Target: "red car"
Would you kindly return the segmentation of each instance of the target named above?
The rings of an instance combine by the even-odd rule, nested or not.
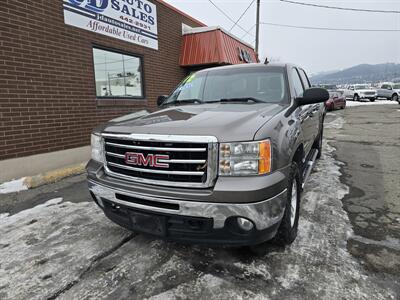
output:
[[[328,111],[331,111],[337,109],[344,109],[346,106],[346,99],[342,92],[338,91],[330,91],[329,94],[330,94],[330,98],[325,103],[325,105]]]

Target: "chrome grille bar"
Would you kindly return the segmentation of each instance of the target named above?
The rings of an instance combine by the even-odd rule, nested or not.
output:
[[[206,160],[189,160],[179,159],[175,159],[165,160],[161,159],[158,161],[162,163],[187,164],[202,164],[206,163]],[[115,153],[111,152],[106,152],[107,155],[123,159],[125,158],[125,155]]]
[[[127,166],[110,162],[107,162],[107,165],[123,169],[128,170],[139,172],[157,174],[179,175],[198,176],[203,176],[204,172],[199,171],[199,172],[179,171],[169,171],[150,169],[145,169]]]
[[[159,147],[151,147],[143,146],[129,145],[106,142],[106,145],[122,148],[128,149],[141,150],[160,151],[182,152],[204,152],[208,149],[204,148],[179,148]]]

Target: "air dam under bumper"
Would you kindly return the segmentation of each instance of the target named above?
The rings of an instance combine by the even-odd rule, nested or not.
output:
[[[233,246],[257,244],[272,238],[275,234],[283,215],[287,194],[286,189],[275,196],[259,202],[251,203],[222,203],[200,202],[166,199],[148,195],[137,194],[123,190],[108,187],[89,179],[88,184],[92,195],[97,203],[103,210],[108,218],[120,225],[129,229],[159,236],[168,239],[200,243],[229,245]],[[162,232],[151,232],[151,230],[143,230],[134,227],[132,221],[136,216],[143,217],[151,217],[161,223],[167,229]],[[236,227],[236,217],[243,217],[253,222],[254,228],[248,232],[244,232]]]

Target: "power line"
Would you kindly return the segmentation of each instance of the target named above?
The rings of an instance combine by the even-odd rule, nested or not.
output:
[[[400,11],[390,10],[376,10],[366,9],[354,8],[350,8],[331,6],[323,5],[308,3],[301,2],[289,0],[279,0],[282,2],[299,5],[315,7],[321,8],[332,9],[340,10],[353,11],[361,12],[378,13],[396,13],[400,14]]]
[[[254,24],[253,26],[244,33],[245,34],[240,37],[242,39],[247,36],[250,32],[251,30],[255,28],[257,24]]]
[[[247,12],[253,4],[256,1],[254,0],[249,4],[249,5],[238,19],[232,26],[229,31],[233,31],[232,30],[238,23]]]
[[[337,28],[321,27],[301,26],[291,25],[285,24],[281,24],[265,22],[261,22],[260,24],[273,26],[282,27],[295,28],[300,29],[317,30],[336,31],[340,31],[361,32],[400,32],[400,29],[365,29],[345,28]]]
[[[236,23],[236,21],[231,18],[227,13],[215,4],[212,0],[208,0],[211,4],[227,18],[233,23]],[[243,27],[238,24],[236,26],[245,32],[247,31],[247,30],[243,28]]]

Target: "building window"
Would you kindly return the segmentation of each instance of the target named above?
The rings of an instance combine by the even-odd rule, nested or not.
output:
[[[142,58],[122,53],[97,48],[93,48],[94,69],[95,73],[96,95],[99,98],[144,98],[143,85]]]

